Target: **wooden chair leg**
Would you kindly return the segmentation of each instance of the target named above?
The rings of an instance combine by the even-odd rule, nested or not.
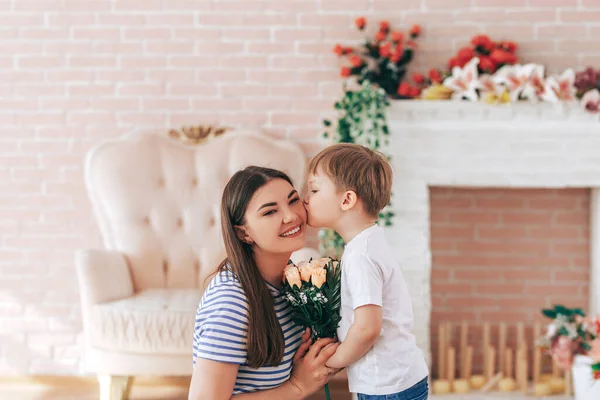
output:
[[[125,376],[98,375],[98,379],[100,386],[100,400],[127,400],[131,388],[132,378]]]

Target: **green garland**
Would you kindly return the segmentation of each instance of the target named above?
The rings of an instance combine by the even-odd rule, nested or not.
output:
[[[387,96],[384,90],[372,84],[368,81],[364,81],[357,90],[349,90],[345,87],[343,97],[333,105],[338,115],[335,124],[330,120],[323,120],[326,131],[322,134],[326,138],[330,139],[335,143],[356,143],[378,151],[389,144],[389,133],[386,116],[386,109],[390,104]],[[342,238],[334,231],[330,229],[322,229],[319,233],[321,254],[340,259],[345,244]],[[386,226],[391,226],[394,214],[391,210],[391,201],[386,208],[379,213],[379,222]]]

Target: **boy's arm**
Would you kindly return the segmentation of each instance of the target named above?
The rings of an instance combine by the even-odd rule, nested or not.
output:
[[[326,363],[327,366],[333,368],[344,368],[362,358],[374,344],[380,334],[382,326],[382,307],[372,304],[368,304],[354,309],[354,321],[347,334],[345,340],[341,343],[336,352]]]

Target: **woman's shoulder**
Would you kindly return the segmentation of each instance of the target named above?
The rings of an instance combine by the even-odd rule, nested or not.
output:
[[[205,295],[213,295],[219,293],[223,295],[233,295],[241,299],[246,300],[246,295],[239,279],[230,266],[225,266],[216,273],[205,291]]]

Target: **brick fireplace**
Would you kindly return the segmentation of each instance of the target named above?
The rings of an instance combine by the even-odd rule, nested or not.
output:
[[[495,337],[500,323],[505,323],[510,329],[507,343],[510,348],[516,348],[516,327],[519,322],[525,322],[527,343],[533,343],[532,321],[545,321],[539,310],[557,303],[587,309],[590,272],[589,231],[590,213],[588,189],[496,189],[431,187],[430,192],[430,223],[432,259],[431,282],[432,306],[430,328],[433,360],[438,360],[439,325],[449,322],[455,327],[452,346],[458,346],[458,325],[465,321],[469,323],[469,344],[474,346],[474,373],[482,373],[482,329],[484,323],[489,323]]]
[[[388,113],[392,141],[389,150],[395,170],[393,207],[397,217],[386,233],[397,254],[410,288],[415,312],[415,332],[419,344],[430,360],[435,346],[430,334],[440,320],[459,322],[466,319],[475,323],[484,319],[505,321],[532,320],[539,314],[539,308],[561,301],[571,306],[581,306],[592,312],[600,309],[600,121],[580,109],[578,105],[522,104],[503,106],[446,101],[394,101]]]

